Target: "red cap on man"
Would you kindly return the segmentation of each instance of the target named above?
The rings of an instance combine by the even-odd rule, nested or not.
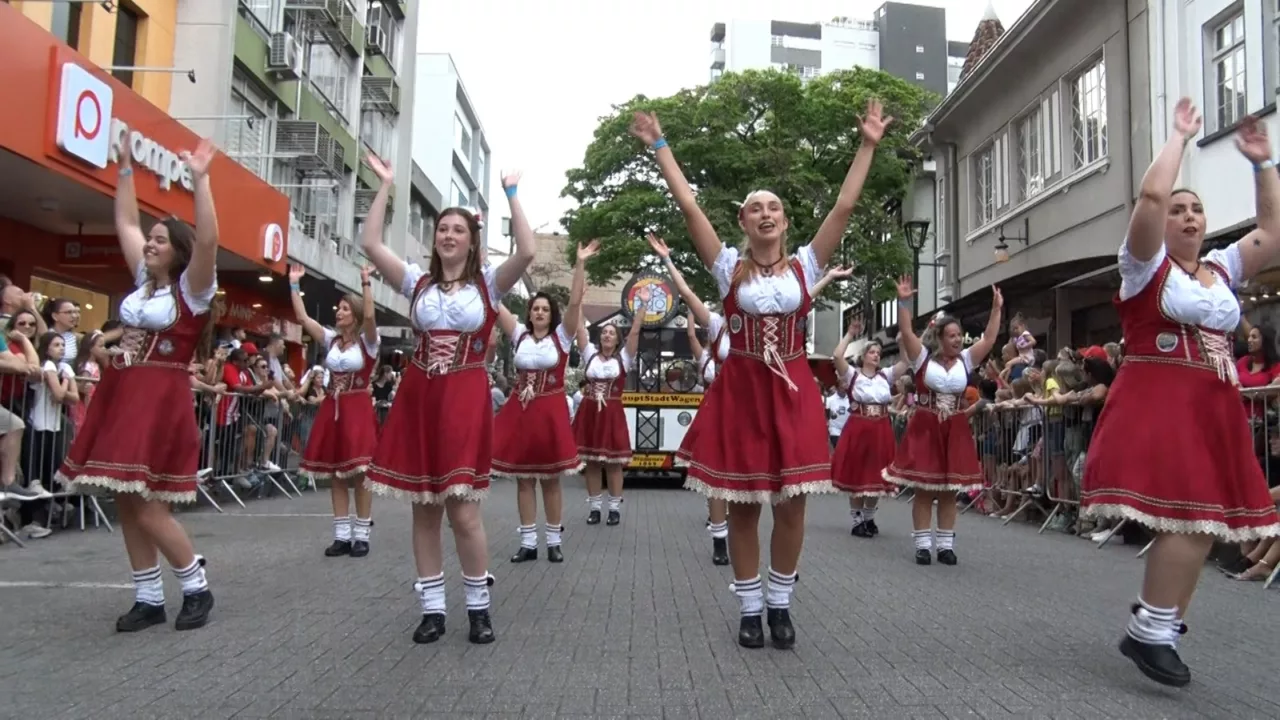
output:
[[[241,344],[241,348],[245,351],[247,355],[251,356],[260,354],[258,348],[254,343],[250,342],[245,342]]]

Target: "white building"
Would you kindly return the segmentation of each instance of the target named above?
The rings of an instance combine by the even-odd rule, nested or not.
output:
[[[462,206],[483,213],[485,242],[496,218],[490,218],[488,193],[491,153],[482,125],[450,55],[439,53],[418,53],[413,108],[412,159],[430,183],[442,193],[444,207]],[[432,233],[426,232],[424,237],[429,239]]]

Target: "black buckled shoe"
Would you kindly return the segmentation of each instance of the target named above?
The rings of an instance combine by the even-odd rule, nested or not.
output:
[[[554,546],[548,546],[547,551],[547,558],[549,562],[556,563],[562,563],[564,560],[564,555],[560,546],[556,545]]]
[[[1144,675],[1158,683],[1173,687],[1183,687],[1191,682],[1190,670],[1180,658],[1175,648],[1169,645],[1141,643],[1126,634],[1119,644],[1120,651],[1133,662]]]
[[[609,510],[607,516],[606,525],[613,526],[620,524],[621,520],[620,510]]]
[[[521,546],[517,552],[510,558],[510,562],[515,563],[520,563],[537,560],[538,554],[537,548],[530,548]]]
[[[370,545],[368,541],[356,540],[351,543],[349,555],[352,557],[364,557],[368,555],[370,551]]]
[[[932,562],[932,555],[930,551],[922,548],[915,551],[915,562],[919,565],[930,565]]]
[[[861,521],[852,526],[851,535],[857,537],[868,538],[872,537],[867,521]]]
[[[488,644],[494,642],[496,638],[493,630],[489,610],[469,610],[468,615],[470,623],[469,641],[474,644]]]
[[[713,553],[712,560],[714,565],[721,566],[729,565],[730,561],[727,546],[727,538],[713,538]]]
[[[790,649],[794,646],[796,639],[795,631],[789,615],[789,609],[781,609],[769,608],[767,612],[767,622],[770,630],[770,634],[773,647],[777,649]]]
[[[1247,558],[1248,557],[1243,555],[1228,563],[1220,564],[1220,569],[1225,573],[1229,575],[1234,575],[1242,573],[1248,570],[1254,563]]]
[[[866,528],[869,532],[871,537],[876,537],[879,533],[878,526],[873,518],[865,521]]]
[[[413,642],[420,644],[428,644],[438,641],[446,632],[446,615],[442,613],[424,613],[419,625],[413,633]]]
[[[950,566],[954,566],[958,564],[958,559],[953,549],[938,550],[937,557],[939,563]]]
[[[164,605],[153,605],[141,602],[135,602],[131,609],[116,620],[116,632],[126,633],[137,632],[153,626],[165,623],[167,619]]]
[[[739,645],[748,648],[764,648],[764,638],[762,617],[758,615],[742,616],[738,638]]]
[[[191,630],[201,628],[207,624],[210,612],[214,605],[214,596],[208,588],[197,593],[184,595],[182,608],[178,614],[175,623],[175,629],[179,631]]]
[[[351,554],[352,548],[352,541],[336,540],[323,552],[326,557],[337,557]]]
[[[589,513],[586,522],[589,525],[598,525],[601,521],[601,511],[597,509],[592,509]]]

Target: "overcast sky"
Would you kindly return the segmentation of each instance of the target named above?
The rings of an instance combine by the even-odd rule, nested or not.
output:
[[[570,202],[559,197],[568,169],[579,166],[600,117],[610,112],[611,106],[639,94],[663,96],[708,82],[710,37],[712,23],[739,18],[815,22],[841,15],[869,19],[882,0],[647,0],[641,3],[618,0],[478,0],[450,2],[423,0],[420,12],[418,51],[451,53],[478,114],[492,149],[491,218],[507,216],[498,171],[517,167],[525,173],[519,192],[534,228],[556,229]],[[1031,4],[1031,0],[906,0],[915,4],[946,8],[948,39],[969,41],[989,2],[1007,28]],[[496,245],[502,241],[492,232],[490,242]]]

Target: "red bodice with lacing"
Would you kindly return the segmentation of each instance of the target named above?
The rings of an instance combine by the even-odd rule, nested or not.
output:
[[[554,394],[565,395],[564,378],[569,358],[568,348],[562,347],[557,332],[553,330],[550,336],[557,350],[558,357],[557,364],[551,368],[543,370],[528,370],[517,368],[517,376],[512,395],[525,406],[538,397]],[[531,331],[521,335],[514,352],[518,352],[519,345],[527,340],[534,341]]]

